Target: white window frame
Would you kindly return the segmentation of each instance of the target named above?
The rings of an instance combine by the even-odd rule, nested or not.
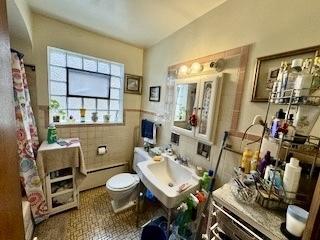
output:
[[[67,116],[65,121],[60,120],[60,125],[69,124],[99,124],[104,123],[104,119],[100,116],[97,123],[91,120],[91,114],[92,110],[99,112],[115,113],[117,117],[111,118],[108,123],[112,124],[124,122],[124,112],[123,108],[124,98],[124,64],[90,56],[66,50],[58,48],[47,46],[47,57],[48,77],[48,81],[49,103],[52,97],[66,97],[66,108],[62,109],[66,111]],[[80,70],[88,71],[84,69],[84,59],[93,60],[97,62],[97,70],[93,73],[101,73],[98,69],[98,63],[103,63],[109,65],[109,71],[108,75],[114,78],[118,78],[120,81],[120,88],[113,88],[115,89],[119,89],[119,99],[112,99],[110,95],[108,100],[108,109],[98,109],[98,99],[106,100],[98,97],[89,97],[91,99],[95,99],[95,109],[89,109],[86,114],[86,119],[85,123],[81,123],[80,119],[76,119],[76,121],[69,121],[70,112],[81,111],[78,109],[69,108],[68,104],[68,100],[70,101],[72,97],[68,97],[67,90],[64,95],[51,94],[51,84],[54,82],[60,82],[51,79],[51,67],[65,68],[66,76],[66,80],[67,78],[67,69],[73,67],[68,67],[68,54],[81,58],[82,64],[82,68],[76,68]],[[58,66],[50,63],[50,51],[59,51],[65,53],[66,60],[64,61],[66,62],[65,66]],[[114,110],[110,109],[110,100],[119,101],[119,110]],[[115,66],[120,67],[120,75],[116,76],[111,74],[111,66]],[[84,100],[89,98],[83,97],[78,97],[82,99],[81,101],[81,106],[84,107]],[[52,122],[53,120],[53,115],[49,110],[49,121]],[[109,88],[112,89],[111,82]],[[67,85],[67,80],[65,82]]]

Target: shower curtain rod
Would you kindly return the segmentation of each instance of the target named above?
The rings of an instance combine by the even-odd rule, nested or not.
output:
[[[16,50],[11,48],[11,50],[10,48],[11,52],[17,53],[17,54],[20,60],[21,59],[24,57],[24,54]]]

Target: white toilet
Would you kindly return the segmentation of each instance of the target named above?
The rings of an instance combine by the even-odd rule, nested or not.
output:
[[[112,200],[111,202],[114,212],[117,213],[126,209],[134,205],[135,205],[137,196],[137,187],[140,180],[137,174],[124,173],[120,173],[110,178],[106,183],[106,188]],[[137,172],[137,163],[148,160],[150,158],[147,152],[146,152],[141,148],[136,147],[134,150],[133,170]]]

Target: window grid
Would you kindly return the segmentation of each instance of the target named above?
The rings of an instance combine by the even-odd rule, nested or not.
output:
[[[105,64],[110,71],[113,65],[114,66],[121,69],[119,76],[110,74],[111,78],[115,79],[119,79],[120,87],[113,87],[109,86],[111,92],[112,89],[119,89],[119,98],[113,98],[109,97],[107,101],[107,106],[101,110],[98,105],[98,100],[106,100],[102,98],[86,98],[89,99],[94,99],[95,109],[90,108],[86,108],[86,119],[92,118],[88,114],[92,112],[98,112],[98,116],[102,113],[106,113],[110,115],[110,122],[123,122],[123,91],[121,91],[123,87],[123,65],[118,63],[112,62],[105,60],[79,54],[59,49],[48,47],[48,60],[49,91],[50,98],[60,97],[64,97],[65,99],[64,105],[66,106],[66,109],[60,109],[66,111],[66,120],[70,117],[71,113],[74,112],[79,111],[79,109],[70,107],[69,104],[72,97],[68,97],[66,92],[63,94],[51,94],[51,83],[67,84],[66,77],[65,75],[65,81],[53,80],[51,77],[51,67],[61,68],[66,70],[69,66],[68,57],[75,56],[81,58],[81,69],[79,67],[75,68],[81,70],[89,71],[84,69],[84,59],[91,61],[95,61],[95,67],[96,71],[91,71],[94,72],[99,73],[99,64]],[[52,54],[56,53],[60,54],[64,54],[64,64],[55,64],[51,62]],[[111,109],[111,101],[117,101],[117,110]],[[85,104],[85,97],[75,97],[81,100],[81,107],[84,108]],[[98,121],[101,122],[104,120],[100,117]],[[76,119],[76,122],[80,122],[80,119]],[[52,119],[52,115],[50,112],[50,119]],[[114,115],[117,118],[113,118]],[[64,72],[67,74],[67,71]]]

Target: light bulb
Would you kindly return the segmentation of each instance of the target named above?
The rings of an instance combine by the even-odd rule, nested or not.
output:
[[[180,65],[179,71],[179,75],[182,76],[187,75],[189,69],[186,65],[182,65],[181,67]]]
[[[194,62],[191,66],[191,73],[194,74],[201,72],[203,69],[203,65],[197,62]]]

